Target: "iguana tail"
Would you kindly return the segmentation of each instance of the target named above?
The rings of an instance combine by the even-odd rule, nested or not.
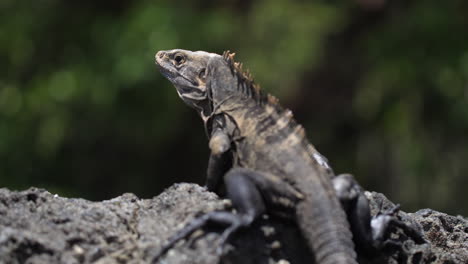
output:
[[[334,194],[329,192],[331,187],[326,181],[325,187],[312,183],[301,186],[301,192],[307,192],[305,200],[301,201],[297,206],[297,211],[298,223],[305,237],[308,241],[309,246],[314,252],[317,264],[357,264],[352,235],[344,212],[338,200]]]

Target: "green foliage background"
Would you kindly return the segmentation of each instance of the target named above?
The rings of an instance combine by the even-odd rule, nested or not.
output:
[[[0,0],[0,186],[15,189],[40,186],[65,196],[77,196],[95,200],[107,199],[125,192],[133,192],[142,197],[152,197],[174,182],[187,181],[202,183],[208,155],[206,139],[200,119],[179,100],[173,88],[158,72],[154,65],[154,52],[163,49],[181,48],[221,53],[228,49],[237,53],[238,57],[251,71],[263,88],[279,97],[282,104],[294,111],[297,120],[304,125],[311,141],[330,161],[336,172],[352,172],[366,189],[383,192],[407,210],[429,207],[455,214],[468,214],[467,191],[468,153],[468,6],[465,1],[415,0],[411,1],[365,0],[343,1],[251,1],[243,0],[207,1],[71,1],[49,0],[26,1]]]

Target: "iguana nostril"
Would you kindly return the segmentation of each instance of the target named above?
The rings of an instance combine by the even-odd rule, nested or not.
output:
[[[164,51],[161,51],[157,52],[156,56],[160,58],[163,58],[165,54],[165,52]]]

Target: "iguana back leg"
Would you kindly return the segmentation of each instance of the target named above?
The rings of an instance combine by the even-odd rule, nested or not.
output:
[[[369,204],[367,199],[361,186],[355,181],[353,176],[349,174],[341,174],[332,179],[336,193],[348,217],[356,246],[359,251],[365,254],[371,254],[376,250],[382,249],[386,247],[401,247],[400,243],[389,239],[391,229],[394,227],[399,227],[410,237],[417,243],[424,243],[425,241],[415,227],[409,226],[397,218],[396,214],[399,209],[398,205],[386,212],[380,212],[376,215],[371,217]]]

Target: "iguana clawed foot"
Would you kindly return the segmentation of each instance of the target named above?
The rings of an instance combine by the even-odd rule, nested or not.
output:
[[[375,216],[371,216],[369,204],[363,190],[354,179],[352,175],[346,174],[336,176],[333,180],[333,184],[338,197],[347,215],[357,249],[365,254],[371,254],[373,252],[391,248],[402,248],[402,242],[391,240],[390,235],[393,229],[396,227],[400,228],[405,234],[417,243],[426,243],[421,234],[415,227],[406,224],[398,217],[399,204],[388,210],[378,212]]]
[[[165,244],[156,254],[153,258],[152,263],[157,263],[157,260],[170,249],[175,246],[176,243],[183,239],[187,238],[196,231],[201,228],[202,228],[211,223],[220,225],[227,226],[227,227],[223,232],[219,240],[219,243],[217,247],[216,252],[219,256],[223,256],[225,246],[231,235],[241,228],[246,226],[250,224],[250,222],[239,215],[230,212],[224,211],[214,211],[196,218],[190,222],[187,226],[182,229]]]
[[[381,241],[381,243],[374,246],[382,248],[392,244],[388,244],[391,231],[390,229],[394,227],[400,228],[404,233],[407,236],[419,244],[426,243],[426,241],[423,237],[420,231],[418,231],[416,227],[409,225],[401,220],[398,214],[400,207],[399,203],[392,208],[384,212],[380,212],[375,216],[371,219],[371,225],[373,232],[373,237],[374,241]]]

